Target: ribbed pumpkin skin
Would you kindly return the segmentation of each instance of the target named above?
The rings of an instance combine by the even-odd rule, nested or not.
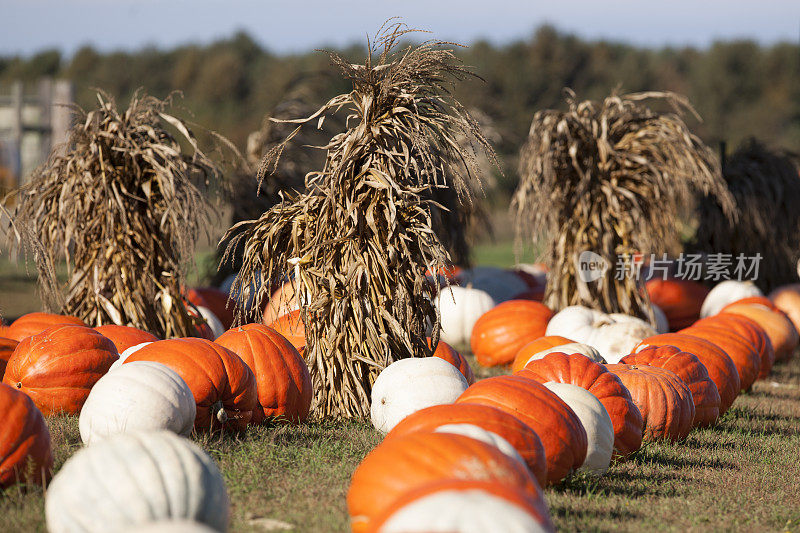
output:
[[[567,344],[576,342],[565,337],[559,336],[543,336],[524,345],[517,353],[512,364],[512,373],[515,373],[523,369],[530,358],[540,352],[546,350]]]
[[[250,422],[259,405],[255,376],[246,363],[235,353],[230,350],[205,339],[193,338],[178,338],[158,341],[147,345],[136,351],[123,364],[135,361],[153,361],[161,363],[172,369],[180,375],[192,391],[197,408],[196,413],[195,428],[199,431],[221,428],[232,430],[243,430]],[[220,404],[228,418],[223,425],[216,417]]]
[[[614,447],[617,454],[626,456],[640,448],[643,434],[643,419],[629,392],[616,375],[609,372],[605,367],[579,354],[569,354],[554,352],[542,358],[531,362],[521,371],[517,375],[544,383],[551,381],[579,386],[593,394],[605,407],[612,421],[614,429]]]
[[[551,484],[557,483],[584,463],[588,445],[586,432],[574,412],[557,396],[537,381],[517,376],[499,376],[479,381],[470,387],[456,400],[456,404],[471,403],[486,405],[500,409],[515,416],[535,431],[542,441],[544,447],[547,466],[547,481]]]
[[[13,322],[9,327],[5,337],[20,341],[26,337],[36,334],[57,325],[70,325],[87,326],[82,320],[76,317],[63,315],[39,312],[34,312],[22,316]]]
[[[711,326],[724,328],[737,333],[748,340],[754,347],[760,358],[761,363],[757,379],[762,379],[767,377],[770,373],[775,360],[775,352],[769,337],[761,326],[750,318],[744,316],[726,312],[723,312],[713,316],[702,319],[695,324],[697,326]]]
[[[10,386],[0,383],[0,413],[2,413],[2,431],[0,431],[0,490],[19,482],[27,482],[38,485],[50,478],[53,465],[53,459],[50,435],[42,415],[28,396]]]
[[[624,357],[620,362],[624,364],[642,366],[654,366],[668,370],[676,374],[690,389],[695,407],[695,415],[693,421],[693,427],[705,427],[714,423],[719,417],[720,396],[716,386],[709,376],[706,368],[694,354],[682,351],[678,348],[673,346],[650,346],[638,352]]]
[[[742,315],[753,320],[763,328],[769,337],[775,351],[776,361],[786,360],[790,358],[793,352],[798,345],[798,332],[784,313],[770,310],[759,305],[741,304],[737,303],[725,307],[724,312]]]
[[[772,311],[779,312],[779,308],[768,298],[764,296],[751,296],[742,298],[724,306],[719,313],[726,312],[729,307],[740,305],[758,305],[763,306]]]
[[[448,479],[462,479],[500,482],[516,487],[532,497],[536,497],[541,492],[537,483],[522,463],[507,456],[495,447],[472,438],[448,433],[413,433],[385,440],[364,458],[353,474],[347,496],[347,503],[353,531],[360,532],[372,531],[376,519],[392,505],[403,494],[432,482]]]
[[[733,361],[740,378],[740,386],[742,391],[748,391],[757,378],[760,370],[761,358],[754,346],[749,340],[734,331],[727,328],[707,324],[702,326],[694,326],[681,331],[680,333],[692,335],[708,340],[723,349]]]
[[[417,432],[431,432],[442,425],[451,424],[473,424],[502,437],[510,443],[524,459],[530,470],[541,486],[546,484],[546,460],[542,441],[535,431],[518,418],[502,410],[485,405],[464,403],[431,406],[416,412],[403,419],[386,435],[386,439]]]
[[[18,342],[12,339],[0,337],[0,381],[2,381],[7,363],[16,347],[18,344]]]
[[[305,326],[300,315],[301,311],[298,309],[284,315],[267,325],[282,335],[297,349],[301,356],[305,354],[306,347]]]
[[[120,353],[133,346],[146,342],[154,342],[160,339],[147,332],[134,327],[115,325],[104,325],[93,328],[98,332],[112,341],[116,347],[118,352]]]
[[[440,340],[432,356],[440,358],[448,362],[454,366],[463,374],[466,379],[468,384],[471,385],[475,382],[475,377],[467,360],[457,351],[444,341]],[[431,347],[432,340],[429,336],[428,341],[428,346]]]
[[[216,343],[232,351],[241,357],[254,373],[256,379],[260,409],[253,412],[252,423],[259,424],[268,419],[284,419],[294,423],[302,422],[307,418],[312,398],[312,386],[310,374],[305,362],[296,349],[286,338],[272,328],[259,324],[248,324],[227,331],[217,339]]]
[[[718,346],[704,339],[690,335],[674,333],[656,335],[645,339],[633,350],[634,354],[641,346],[662,346],[667,345],[676,347],[683,351],[694,354],[706,368],[710,379],[716,384],[720,397],[720,404],[719,415],[723,415],[731,406],[741,390],[739,375],[735,365],[729,356]]]
[[[668,439],[673,441],[682,440],[691,431],[695,410],[691,392],[684,382],[672,372],[659,367],[618,364],[607,364],[608,370],[616,374],[628,388],[643,417],[644,423],[644,440]]]
[[[659,279],[654,279],[646,282],[646,289],[651,301],[661,309],[667,318],[671,331],[676,331],[690,326],[699,319],[702,304],[710,290],[703,285],[692,280],[670,279],[665,280]]]
[[[92,387],[109,369],[119,356],[113,342],[91,328],[72,325],[59,325],[23,339],[16,348],[7,365],[3,382],[16,388],[28,395],[45,416],[61,413],[78,414]]]
[[[542,304],[534,301],[524,300],[511,300],[498,305],[481,316],[475,324],[470,341],[472,351],[475,355],[478,362],[484,366],[492,366],[510,363],[521,348],[532,341],[544,335],[548,322],[553,314],[551,310]]]
[[[390,520],[393,515],[407,506],[429,496],[445,492],[456,493],[471,492],[475,491],[483,495],[501,498],[526,511],[537,519],[543,531],[550,532],[555,531],[546,503],[540,493],[534,496],[508,484],[489,481],[454,479],[446,479],[427,484],[415,489],[408,491],[395,500],[375,521],[375,531],[381,532],[383,524]],[[488,516],[487,521],[493,520],[495,516]],[[502,517],[497,517],[503,525]]]

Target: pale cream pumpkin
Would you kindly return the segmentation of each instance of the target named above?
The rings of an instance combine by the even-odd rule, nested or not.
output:
[[[441,317],[441,340],[455,347],[462,347],[468,345],[470,341],[474,325],[481,316],[496,305],[495,300],[486,292],[478,289],[455,286],[450,286],[442,290],[435,298],[435,303]]]
[[[758,296],[763,296],[763,293],[752,281],[725,280],[714,286],[705,298],[701,308],[700,317],[703,318],[717,314],[727,305],[747,297]]]

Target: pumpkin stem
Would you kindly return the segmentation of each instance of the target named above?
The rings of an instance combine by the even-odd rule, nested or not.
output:
[[[211,410],[212,414],[221,424],[225,424],[228,420],[228,416],[221,401],[218,401],[211,406]]]

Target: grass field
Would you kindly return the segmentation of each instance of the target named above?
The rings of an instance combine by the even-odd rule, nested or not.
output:
[[[751,393],[741,396],[716,427],[692,432],[683,443],[651,442],[625,462],[613,465],[605,477],[598,479],[576,476],[545,492],[557,528],[561,531],[800,531],[800,359],[796,358],[790,363],[777,366],[770,380],[756,383]],[[348,527],[345,499],[349,478],[358,463],[382,438],[367,424],[327,422],[294,427],[257,427],[240,436],[203,437],[198,440],[222,466],[233,505],[232,531],[266,531],[286,523],[299,532],[345,531]],[[0,496],[0,531],[44,531],[43,491],[34,488],[26,493],[13,489]],[[56,451],[56,468],[81,446],[76,417],[59,417],[48,420]]]

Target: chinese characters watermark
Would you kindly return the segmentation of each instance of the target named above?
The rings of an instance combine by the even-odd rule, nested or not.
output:
[[[624,254],[617,257],[613,267],[615,279],[620,281],[626,278],[648,281],[654,279],[674,278],[697,281],[705,280],[718,282],[725,280],[752,281],[757,280],[762,256],[759,252],[752,255],[719,253],[703,254],[683,254],[673,259],[668,258],[667,254]],[[578,258],[576,266],[580,278],[585,282],[595,281],[604,276],[607,270],[612,267],[607,259],[591,251],[583,251]]]

